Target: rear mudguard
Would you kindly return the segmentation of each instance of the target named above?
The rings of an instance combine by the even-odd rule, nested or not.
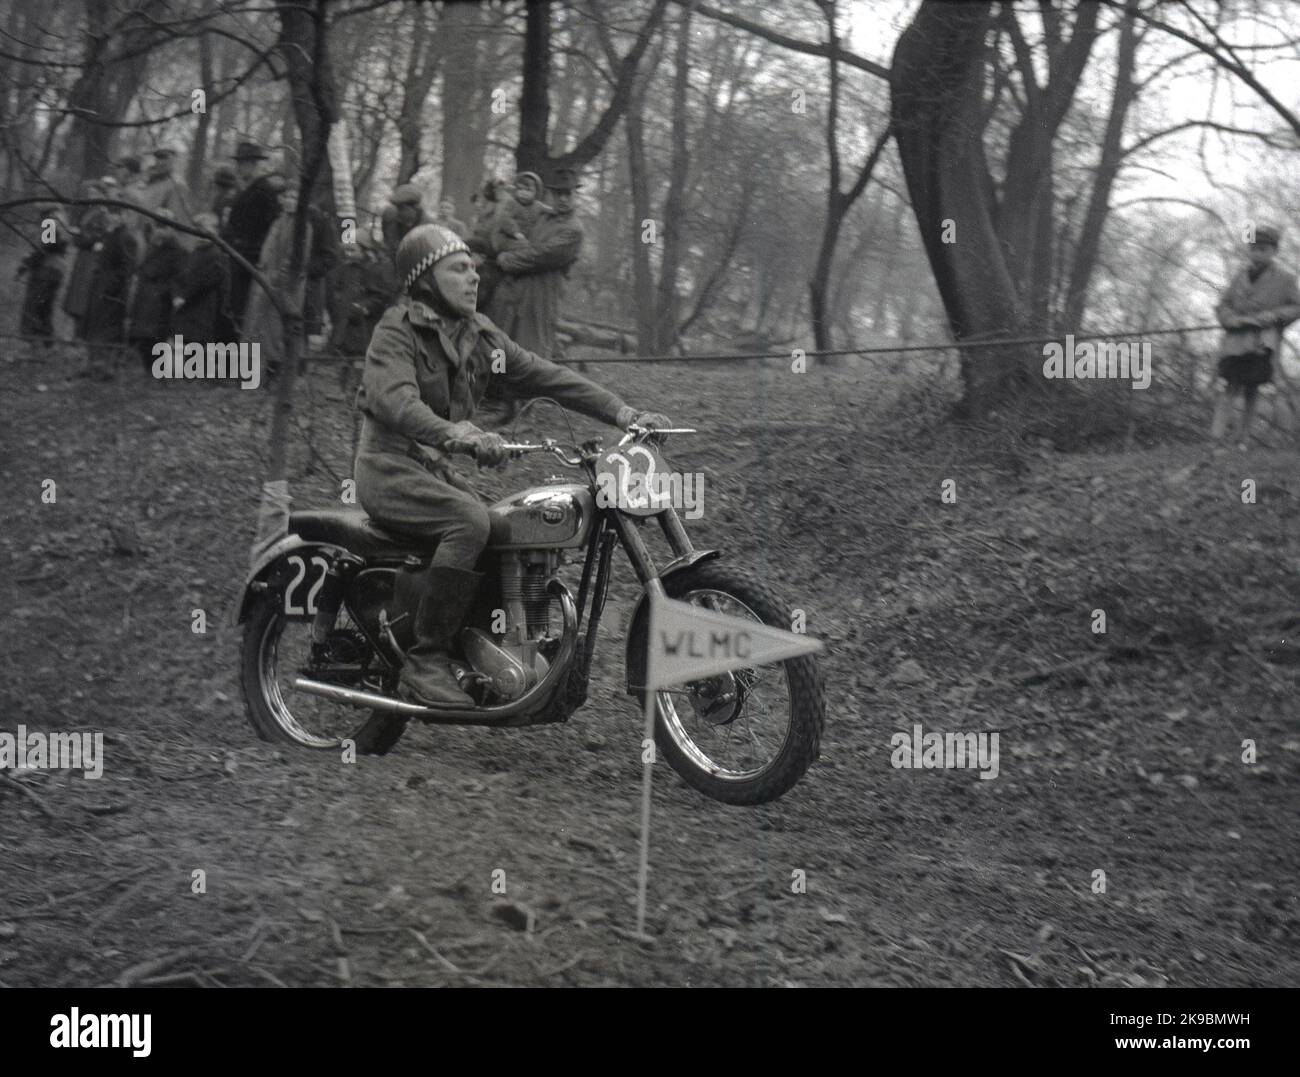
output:
[[[333,545],[306,541],[296,534],[289,534],[280,538],[259,556],[245,579],[239,602],[236,608],[233,623],[237,625],[245,621],[258,594],[266,589],[277,573],[277,566],[290,553],[308,548],[336,552],[342,548]],[[291,567],[283,565],[284,572],[292,572]]]
[[[627,629],[625,645],[625,688],[629,695],[636,695],[631,683],[632,657],[633,641],[638,638],[638,632],[644,632],[647,627],[645,623],[649,614],[649,604],[648,595],[643,592],[635,607]],[[665,584],[675,576],[687,571],[697,564],[720,557],[722,551],[714,550],[695,550],[669,563],[659,574],[658,579]]]

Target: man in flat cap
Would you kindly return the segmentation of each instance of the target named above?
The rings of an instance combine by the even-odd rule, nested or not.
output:
[[[409,182],[397,186],[390,195],[388,203],[382,211],[382,229],[385,245],[394,264],[398,247],[406,234],[418,225],[428,222],[422,203],[422,195],[418,187]]]
[[[1246,449],[1260,386],[1272,380],[1274,358],[1280,350],[1282,330],[1300,317],[1300,296],[1295,275],[1274,263],[1282,232],[1279,226],[1260,224],[1254,227],[1253,240],[1248,244],[1247,263],[1236,274],[1216,307],[1216,315],[1225,332],[1221,342],[1218,374],[1224,381],[1224,391],[1217,401],[1210,436],[1217,442],[1229,434],[1237,397],[1245,400],[1237,435],[1238,448]]]
[[[152,164],[139,199],[140,206],[158,212],[166,210],[173,220],[187,225],[193,222],[192,202],[190,194],[182,183],[173,176],[173,169],[179,154],[173,146],[162,146],[154,151]],[[154,222],[146,217],[142,225],[142,230],[147,241],[151,241]],[[185,246],[185,239],[181,238],[180,242]]]
[[[262,164],[267,158],[266,152],[254,142],[239,142],[233,157],[240,189],[230,202],[223,230],[223,238],[252,265],[257,265],[264,242],[279,211],[279,194],[282,186],[262,173]],[[246,269],[236,263],[231,266],[231,311],[236,324],[242,326],[248,300],[251,278]]]

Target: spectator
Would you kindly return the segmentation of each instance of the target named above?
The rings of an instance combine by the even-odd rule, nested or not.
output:
[[[134,155],[127,155],[114,162],[112,167],[116,188],[112,196],[142,207],[146,204],[146,182],[140,158]],[[140,214],[124,213],[123,220],[133,230],[142,249],[147,245],[148,230],[152,223]]]
[[[474,197],[476,214],[471,233],[466,240],[471,251],[480,277],[478,306],[484,310],[488,309],[494,292],[501,275],[495,260],[500,251],[495,245],[495,235],[499,214],[505,209],[508,197],[506,180],[493,178],[486,181]]]
[[[172,333],[181,335],[184,339],[205,342],[235,342],[236,334],[230,310],[231,275],[229,258],[212,240],[200,240],[188,254],[175,289],[171,326]],[[216,233],[217,219],[214,213],[203,213],[196,218],[195,226]]]
[[[306,297],[303,315],[306,335],[315,336],[322,332],[326,301],[326,279],[339,262],[341,254],[341,244],[336,223],[324,207],[311,203],[308,207],[308,217],[311,228],[311,241],[308,251]]]
[[[1248,263],[1238,271],[1216,307],[1216,315],[1225,332],[1221,342],[1218,374],[1225,382],[1223,394],[1217,399],[1210,436],[1219,441],[1228,433],[1235,410],[1235,398],[1241,396],[1244,401],[1237,446],[1246,449],[1260,387],[1273,379],[1273,356],[1279,353],[1283,328],[1300,317],[1300,296],[1295,275],[1274,263],[1282,229],[1260,224],[1248,249]]]
[[[539,221],[553,211],[541,200],[542,182],[538,175],[529,171],[517,175],[510,197],[503,200],[496,218],[496,230],[491,241],[499,253],[526,242]]]
[[[305,299],[306,279],[295,292],[290,290],[290,261],[293,233],[293,220],[297,204],[297,192],[289,188],[280,193],[279,212],[264,242],[257,268],[283,301],[301,310]],[[259,344],[268,380],[285,356],[283,319],[261,286],[253,290],[248,305],[245,338]],[[305,249],[310,250],[313,228],[308,220]]]
[[[557,354],[556,332],[564,280],[580,253],[585,234],[573,214],[573,192],[579,186],[574,171],[558,168],[547,186],[552,208],[543,206],[523,240],[512,240],[508,248],[497,256],[497,264],[505,276],[498,288],[488,315],[512,339],[526,349],[551,359]],[[526,218],[530,213],[526,204],[523,208]],[[516,199],[523,188],[516,186]]]
[[[224,231],[229,211],[239,191],[239,184],[235,170],[226,164],[215,169],[212,182],[212,212],[215,216],[218,229]]]
[[[264,242],[278,213],[278,193],[284,186],[283,178],[276,174],[262,175],[261,168],[268,155],[253,142],[240,142],[233,157],[240,189],[229,205],[223,236],[233,249],[251,264],[257,265]],[[241,265],[231,263],[231,309],[237,327],[242,327],[247,306],[251,277]]]
[[[463,240],[467,239],[470,233],[468,226],[456,217],[456,208],[454,200],[445,196],[439,203],[438,215],[435,222],[452,231]]]
[[[401,240],[410,230],[427,220],[422,205],[422,197],[419,190],[415,185],[407,183],[397,186],[390,196],[389,202],[384,208],[382,216],[382,227],[385,246],[395,266],[396,251]]]
[[[157,212],[165,210],[171,219],[188,225],[192,223],[191,197],[185,186],[171,174],[178,153],[173,147],[163,146],[153,152],[154,161],[138,201],[142,207]],[[151,242],[155,223],[151,218],[145,218],[143,222],[144,239]]]
[[[88,308],[92,283],[98,258],[96,245],[103,237],[107,215],[107,207],[99,206],[79,207],[71,235],[77,251],[64,295],[62,307],[73,323],[73,334],[76,339],[83,339],[85,318]],[[109,177],[100,180],[88,181],[81,188],[81,198],[118,197],[118,182]]]
[[[331,351],[341,358],[340,385],[346,394],[350,387],[354,360],[364,357],[375,326],[398,289],[395,273],[381,245],[369,235],[361,234],[357,243],[346,247],[344,259],[331,276],[330,300],[331,334],[329,345]]]
[[[41,219],[55,221],[55,231],[52,241],[35,248],[22,263],[17,274],[28,279],[22,308],[20,326],[20,334],[46,338],[49,342],[54,339],[53,316],[55,299],[65,273],[65,253],[67,246],[66,228],[56,206],[45,206],[40,209]]]
[[[134,297],[131,304],[129,335],[130,342],[142,359],[146,375],[151,372],[153,360],[152,353],[154,345],[167,338],[170,326],[174,289],[183,270],[186,256],[174,229],[155,221],[150,242],[138,269]]]
[[[139,243],[132,229],[126,225],[123,212],[115,207],[105,207],[103,232],[92,248],[97,256],[90,285],[83,328],[84,338],[89,345],[86,375],[99,380],[108,380],[114,378],[118,350],[124,341],[128,294],[133,273],[139,257]]]
[[[139,156],[129,155],[118,160],[114,165],[114,173],[123,198],[128,201],[143,204],[143,197],[146,187],[145,179],[142,173],[142,165]]]

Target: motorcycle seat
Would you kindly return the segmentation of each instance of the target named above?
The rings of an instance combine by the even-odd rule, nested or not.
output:
[[[290,514],[289,531],[309,542],[318,542],[341,546],[363,558],[402,557],[410,554],[429,555],[437,546],[425,538],[378,525],[362,508],[344,509],[313,509],[294,511]],[[494,512],[490,512],[492,541],[509,526],[505,519]]]

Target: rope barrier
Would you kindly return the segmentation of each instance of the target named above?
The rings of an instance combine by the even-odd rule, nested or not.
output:
[[[1001,347],[1060,342],[1069,334],[1076,340],[1101,340],[1176,335],[1196,332],[1223,331],[1217,323],[1182,327],[1086,333],[1067,333],[1029,337],[971,339],[959,342],[941,342],[915,345],[881,346],[833,349],[797,349],[806,358],[912,353],[945,350],[975,350]],[[674,363],[782,360],[790,360],[796,349],[782,352],[721,353],[698,355],[606,356],[555,359],[555,362],[565,365],[580,363]],[[135,351],[132,345],[108,342],[104,343],[17,334],[0,333],[0,339],[79,345],[101,349]],[[337,362],[363,358],[359,356],[342,356],[332,353],[308,353],[301,356],[304,360]]]

